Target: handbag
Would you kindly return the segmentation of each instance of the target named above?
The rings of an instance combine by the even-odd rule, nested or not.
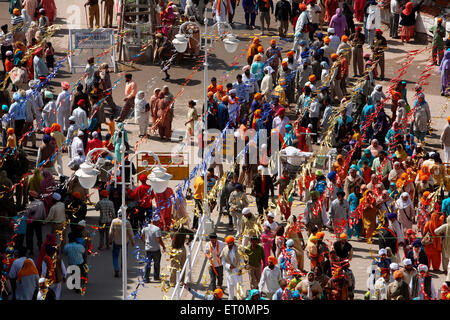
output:
[[[427,246],[425,245],[429,245],[433,243],[433,238],[430,232],[427,232],[423,238],[421,240],[422,245]]]

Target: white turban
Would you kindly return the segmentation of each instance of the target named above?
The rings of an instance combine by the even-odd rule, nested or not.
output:
[[[404,266],[411,265],[412,265],[412,263],[411,259],[404,259],[403,262]]]
[[[379,256],[383,255],[387,255],[387,250],[383,248],[379,250],[378,253]]]

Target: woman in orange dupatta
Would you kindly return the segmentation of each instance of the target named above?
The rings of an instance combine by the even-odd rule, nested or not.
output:
[[[360,206],[361,204],[363,209],[362,214],[362,218],[363,224],[366,234],[367,243],[372,244],[372,237],[374,232],[376,228],[376,221],[377,211],[376,198],[370,189],[364,192],[363,196],[360,201]]]
[[[425,252],[428,259],[429,269],[432,265],[434,271],[438,271],[440,269],[441,261],[441,249],[442,251],[441,241],[440,237],[435,234],[433,231],[442,225],[444,216],[434,212],[431,215],[431,219],[426,223],[423,232],[423,236],[430,232],[433,238],[433,242],[431,244],[425,245]]]
[[[253,63],[253,59],[256,54],[258,54],[258,47],[261,46],[260,41],[261,40],[257,37],[256,37],[252,39],[254,40],[253,41],[248,50],[247,57],[247,61],[248,65],[251,65]]]
[[[20,270],[17,275],[16,289],[15,293],[16,297],[16,300],[32,300],[35,291],[38,287],[39,274],[37,269],[34,263],[31,259],[26,259],[23,264],[22,268]]]

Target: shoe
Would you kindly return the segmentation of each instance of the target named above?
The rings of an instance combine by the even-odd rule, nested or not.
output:
[[[119,272],[117,269],[114,273],[114,277],[118,278],[119,276]]]
[[[159,278],[154,278],[154,281],[159,282],[161,282],[161,279]]]
[[[148,279],[144,279],[144,283],[150,283],[150,280]]]

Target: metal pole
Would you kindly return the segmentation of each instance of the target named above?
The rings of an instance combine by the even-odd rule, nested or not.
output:
[[[207,91],[208,75],[208,64],[207,59],[208,55],[207,48],[208,42],[207,35],[207,25],[208,21],[207,16],[207,11],[205,7],[204,21],[205,27],[204,37],[205,35],[205,45],[204,49],[205,53],[204,72],[204,113],[205,117],[204,124],[205,124],[204,131],[204,142],[203,157],[203,161],[205,161],[204,182],[204,213],[209,219],[209,210],[207,200],[207,162],[206,164],[207,156],[207,140],[208,136],[207,133],[207,129],[208,103]]]
[[[123,300],[127,300],[127,242],[126,231],[127,219],[125,201],[125,145],[124,138],[125,128],[123,127],[121,134],[121,145],[120,149],[121,153],[121,164],[122,172],[121,170],[122,182],[122,203],[121,207],[122,217],[122,277],[122,282]]]

